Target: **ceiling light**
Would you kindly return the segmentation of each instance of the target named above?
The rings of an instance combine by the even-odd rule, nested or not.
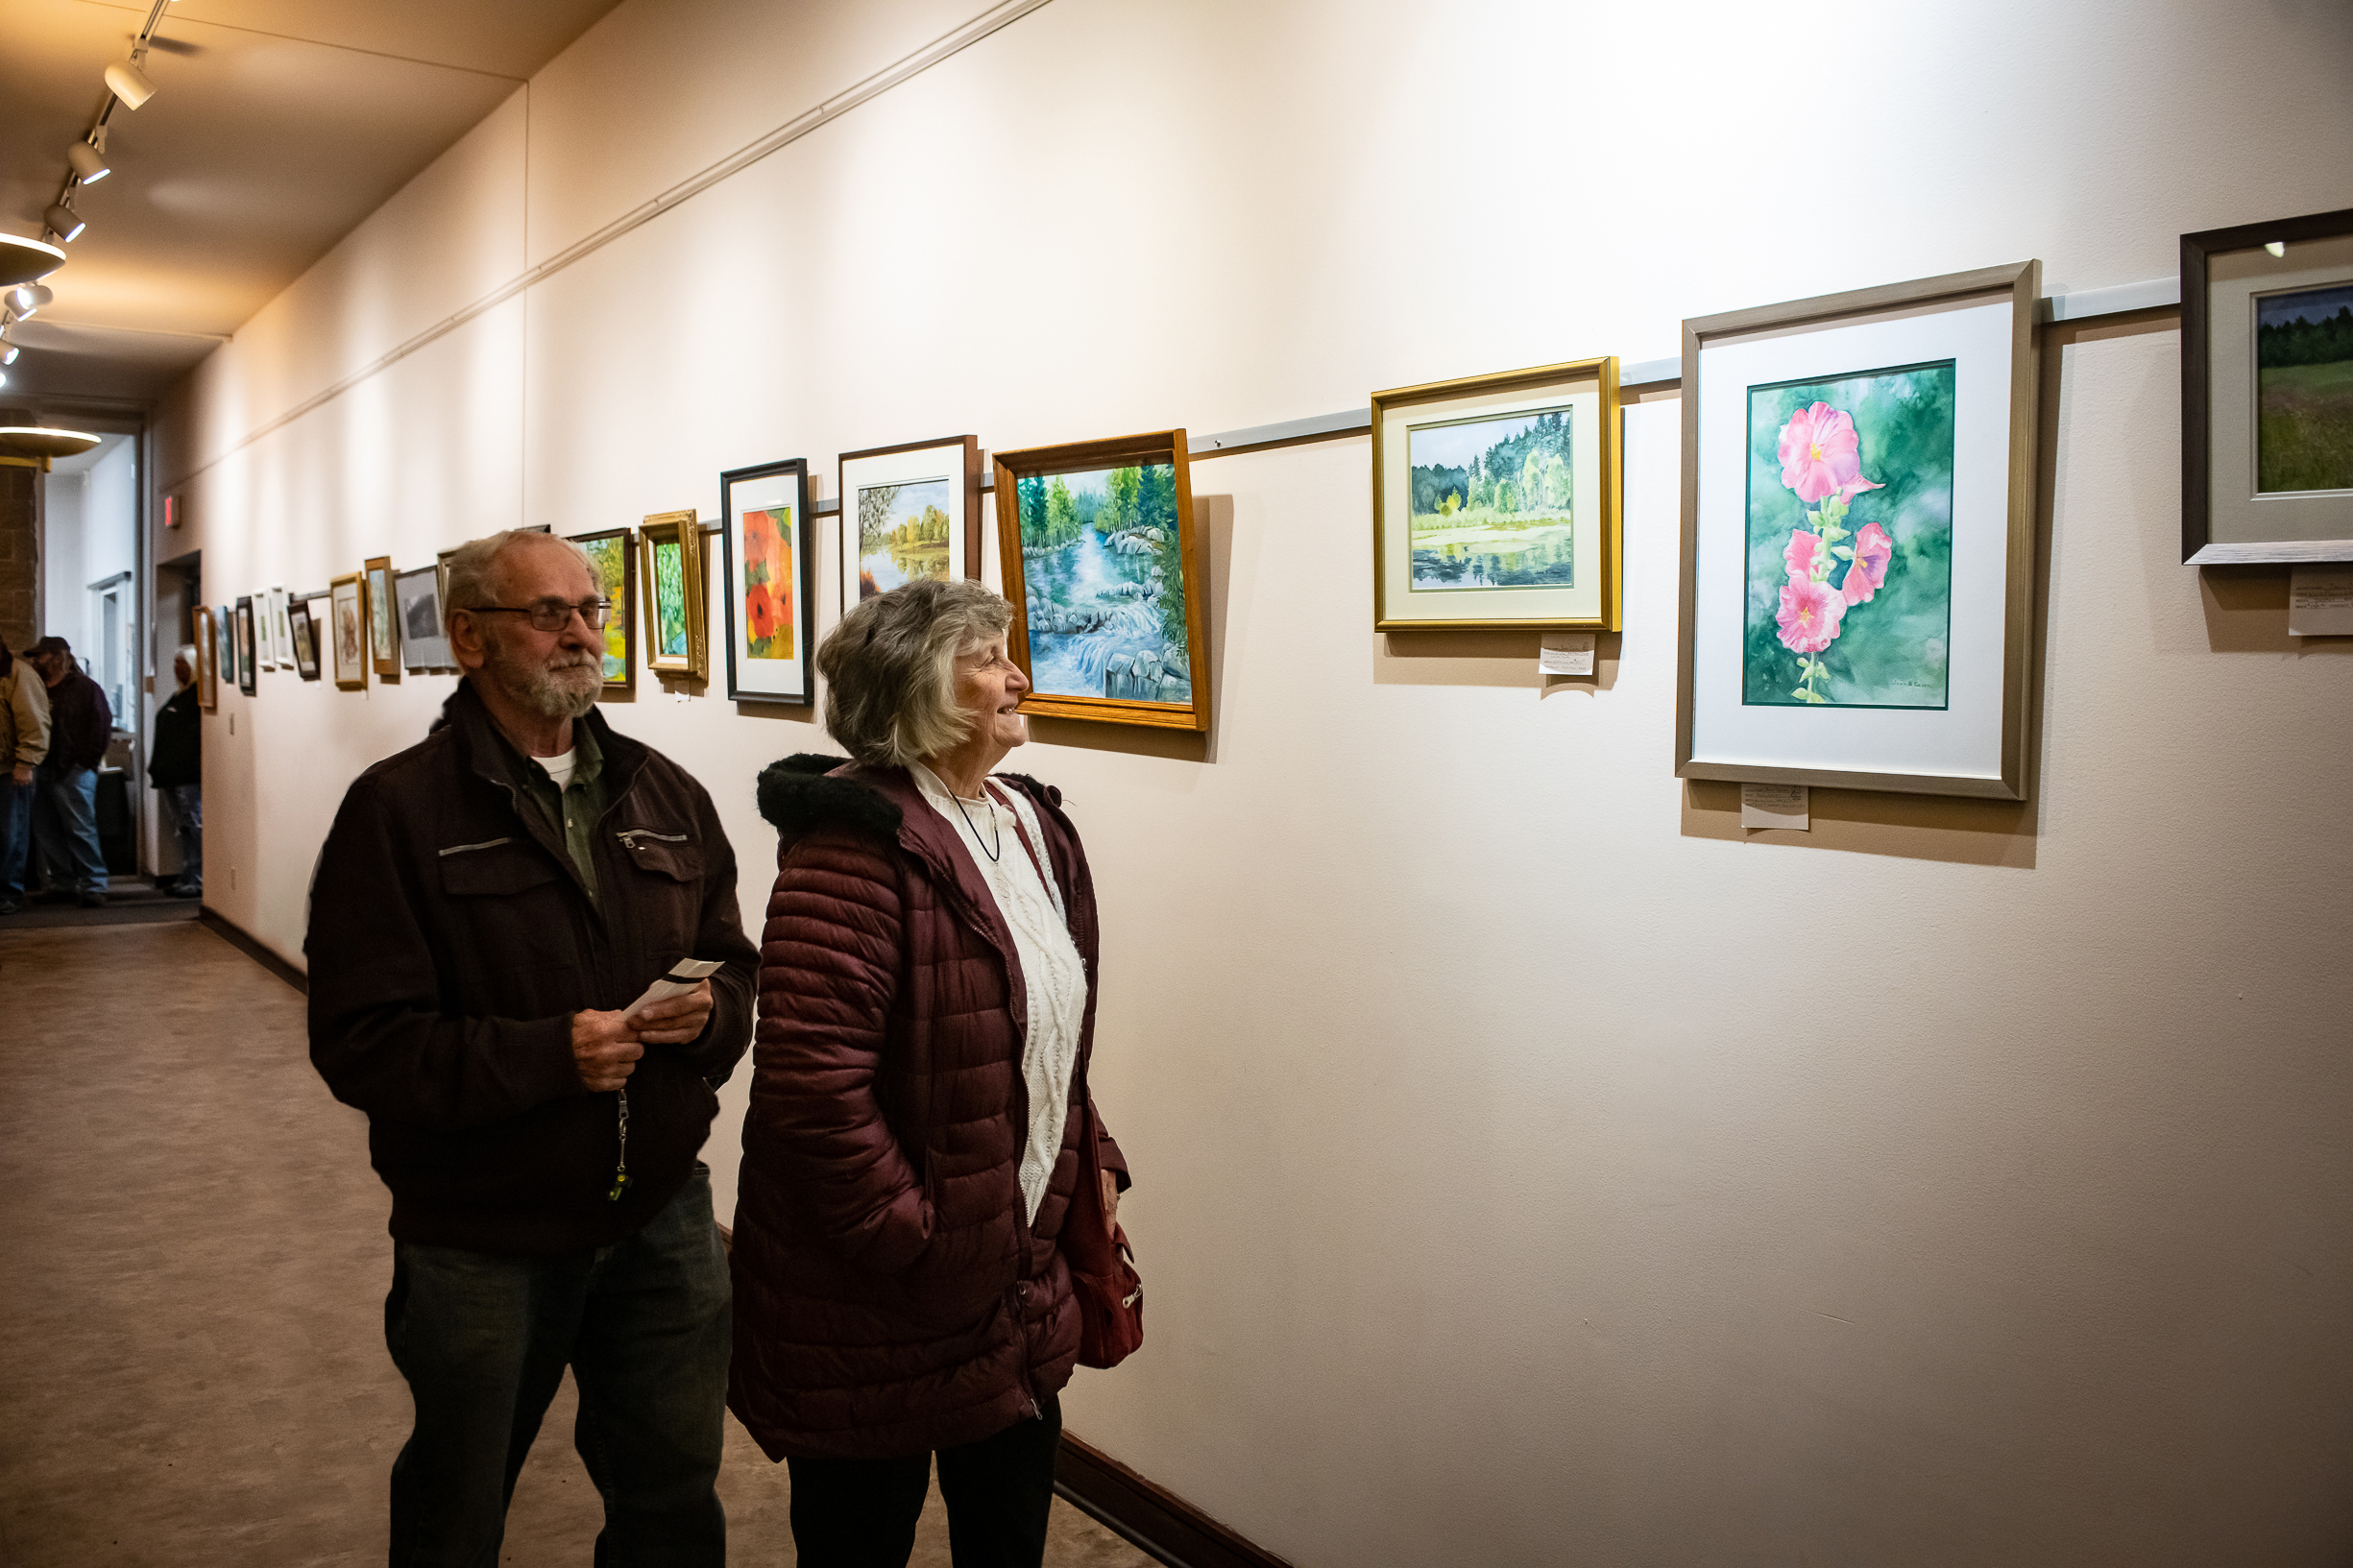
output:
[[[54,292],[44,284],[28,282],[10,288],[0,300],[19,320],[29,318],[54,300]]]
[[[21,350],[19,346],[12,342],[0,342],[0,365],[13,364]]]
[[[85,141],[79,141],[70,145],[67,154],[69,163],[83,184],[88,185],[106,178],[110,171],[105,159],[91,144]]]
[[[105,82],[109,90],[129,109],[135,111],[155,93],[154,84],[137,64],[134,60],[110,63],[105,70]]]
[[[44,214],[44,222],[48,230],[57,233],[61,240],[69,243],[80,235],[85,227],[85,220],[72,208],[61,202],[49,205]]]
[[[32,426],[0,426],[0,450],[17,454],[56,458],[78,455],[99,445],[100,438],[92,434],[58,428]]]
[[[0,232],[0,288],[32,281],[61,266],[67,257],[62,251],[42,241]]]

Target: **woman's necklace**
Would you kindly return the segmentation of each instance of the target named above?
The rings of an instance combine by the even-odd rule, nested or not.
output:
[[[983,782],[983,800],[988,807],[992,824],[992,845],[982,846],[976,827],[965,808],[962,799],[951,788],[950,793],[977,847],[982,847],[993,864],[1000,859],[1002,845],[1002,825],[996,813],[994,800],[985,794],[986,786]]]

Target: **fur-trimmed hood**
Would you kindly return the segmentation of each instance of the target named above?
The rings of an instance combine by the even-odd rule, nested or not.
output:
[[[835,776],[837,770],[851,766],[849,758],[807,753],[791,755],[769,765],[758,776],[757,796],[761,812],[787,843],[828,826],[844,826],[890,841],[896,840],[904,816],[900,807],[872,786],[855,778]]]

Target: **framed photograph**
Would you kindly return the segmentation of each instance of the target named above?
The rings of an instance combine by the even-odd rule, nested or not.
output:
[[[641,570],[647,619],[646,665],[655,672],[701,681],[708,679],[707,616],[700,528],[693,510],[645,516],[640,529]]]
[[[303,681],[315,683],[321,676],[317,629],[312,616],[312,599],[296,597],[288,605],[289,636],[295,668]]]
[[[1616,358],[1603,357],[1375,393],[1371,401],[1375,629],[1617,629],[1621,603],[1621,475]]]
[[[2262,562],[2353,561],[2353,208],[2187,234],[2180,239],[2182,355],[2183,561],[2195,565]]]
[[[447,638],[443,619],[439,567],[428,566],[395,574],[393,587],[403,669],[419,672],[455,669],[455,657]]]
[[[841,533],[839,609],[844,613],[865,598],[921,577],[980,579],[981,571],[980,498],[982,477],[979,437],[970,435],[839,454],[837,472]]]
[[[1205,598],[1189,479],[1186,435],[1182,429],[994,454],[996,506],[1007,595],[1015,610],[1008,640],[1012,657],[1032,684],[1021,709],[1045,715],[1205,731],[1210,722]]]
[[[271,660],[278,668],[292,668],[296,663],[291,644],[288,617],[288,595],[284,586],[274,586],[267,591],[268,623]]]
[[[365,689],[371,665],[367,586],[365,573],[352,573],[333,578],[329,595],[330,611],[329,645],[334,683],[339,689],[355,690]]]
[[[807,461],[794,459],[722,473],[722,594],[726,606],[728,695],[735,700],[809,705],[814,697],[813,651],[815,627],[815,529],[808,506]],[[927,546],[908,558],[916,575],[927,575],[934,551]]]
[[[2024,800],[2034,543],[2037,261],[2029,261],[1684,322],[1682,576],[1677,775]]]
[[[252,596],[241,596],[235,601],[234,617],[234,637],[237,652],[238,685],[241,693],[250,696],[255,694],[257,686],[256,619]]]
[[[218,702],[219,667],[218,631],[215,614],[209,606],[197,605],[192,611],[191,638],[195,653],[196,672],[200,708],[206,712],[216,711]]]
[[[607,691],[634,690],[635,665],[635,534],[626,527],[567,537],[587,555],[600,593],[612,606],[603,634],[603,685]]]
[[[396,598],[393,584],[394,575],[389,558],[370,558],[364,566],[370,666],[377,677],[397,679],[400,671]]]

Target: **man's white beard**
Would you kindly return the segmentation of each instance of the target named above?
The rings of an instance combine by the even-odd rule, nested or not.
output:
[[[594,707],[603,684],[601,660],[593,650],[558,650],[547,664],[535,668],[520,665],[493,641],[488,648],[487,671],[505,695],[532,712],[553,719],[580,718]]]

